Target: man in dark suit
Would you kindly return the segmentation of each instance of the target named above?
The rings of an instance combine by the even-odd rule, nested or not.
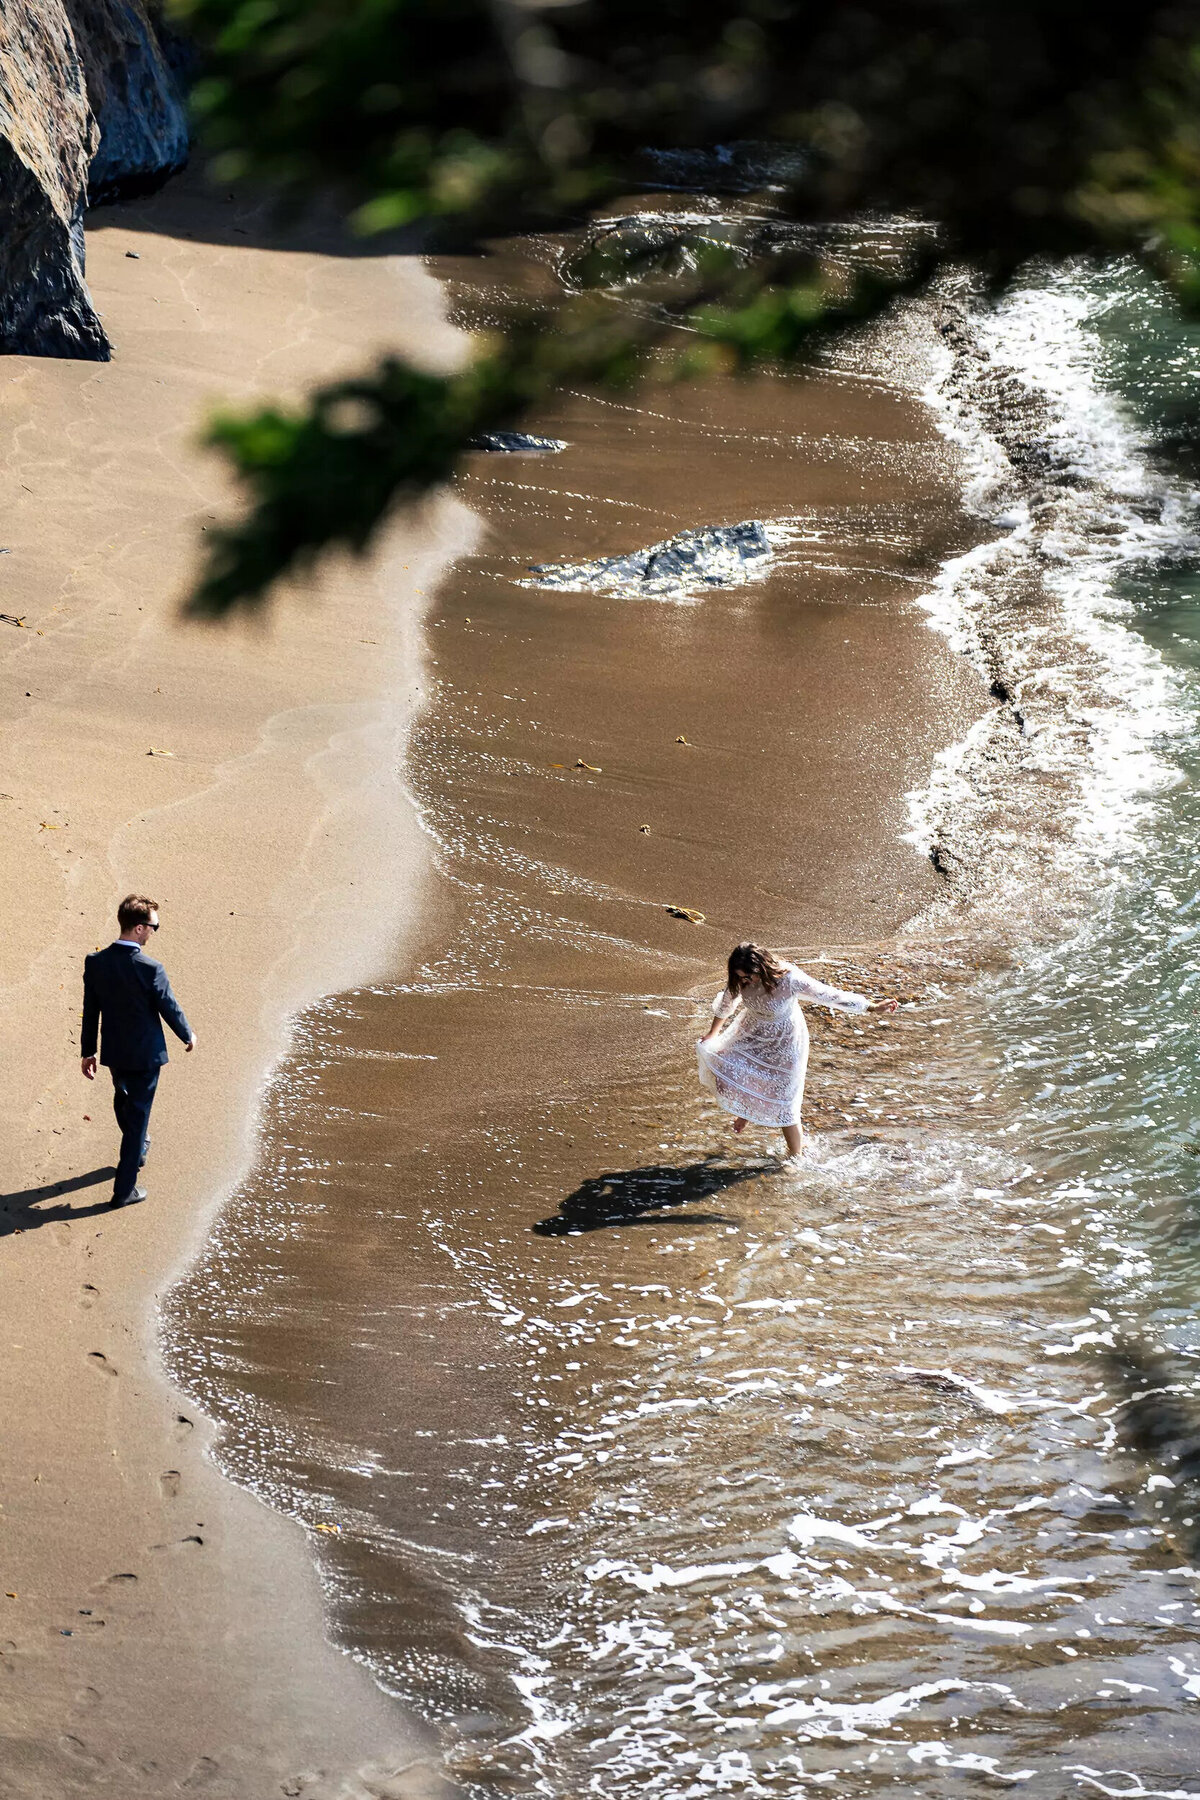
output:
[[[100,1062],[110,1069],[114,1085],[114,1109],[121,1134],[121,1147],[112,1200],[114,1207],[147,1197],[136,1181],[149,1147],[148,1125],[160,1069],[168,1060],[162,1024],[164,1018],[190,1053],[197,1041],[173,993],[163,967],[144,953],[144,946],[159,926],[156,901],[130,894],[118,906],[119,937],[106,948],[85,957],[81,1049],[82,1074],[91,1081],[97,1072],[97,1030],[101,1029]]]

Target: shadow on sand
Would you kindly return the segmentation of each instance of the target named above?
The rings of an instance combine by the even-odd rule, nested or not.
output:
[[[557,1215],[537,1222],[530,1228],[539,1235],[556,1236],[635,1224],[730,1224],[736,1221],[717,1213],[688,1213],[676,1218],[662,1217],[662,1209],[682,1207],[713,1196],[764,1173],[760,1167],[728,1164],[713,1156],[686,1167],[662,1164],[605,1173],[588,1179],[562,1200]]]
[[[44,1207],[41,1203],[111,1181],[116,1173],[115,1166],[107,1165],[39,1187],[0,1194],[0,1237],[55,1223],[69,1223],[111,1211],[110,1197],[86,1206],[57,1205]]]
[[[428,253],[429,230],[413,226],[368,237],[353,231],[340,209],[330,202],[315,201],[303,207],[283,203],[278,197],[241,187],[236,190],[210,179],[202,167],[194,166],[178,172],[149,192],[101,203],[89,209],[84,224],[89,236],[110,228],[226,246],[263,248],[283,252],[315,253],[353,259],[369,259],[401,255],[417,256]]]

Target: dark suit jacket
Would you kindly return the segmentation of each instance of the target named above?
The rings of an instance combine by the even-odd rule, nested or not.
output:
[[[163,1018],[184,1043],[191,1041],[191,1028],[171,989],[165,970],[134,944],[115,943],[85,958],[81,1056],[86,1057],[96,1054],[98,1026],[102,1026],[101,1064],[121,1069],[143,1069],[168,1062],[162,1023]]]

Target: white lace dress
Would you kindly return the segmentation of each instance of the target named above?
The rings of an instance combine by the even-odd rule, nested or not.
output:
[[[717,1035],[697,1045],[701,1084],[713,1092],[722,1108],[757,1125],[778,1127],[800,1123],[810,1038],[800,1003],[818,1004],[852,1013],[867,1012],[870,1002],[864,997],[830,987],[788,963],[775,987],[769,992],[755,979],[736,996],[727,989],[714,1001],[714,1016],[727,1022]]]

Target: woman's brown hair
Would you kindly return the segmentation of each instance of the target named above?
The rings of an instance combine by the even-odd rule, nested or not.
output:
[[[752,980],[758,980],[766,992],[770,993],[776,986],[784,968],[781,959],[773,952],[748,941],[735,946],[728,959],[728,989],[735,996]]]

